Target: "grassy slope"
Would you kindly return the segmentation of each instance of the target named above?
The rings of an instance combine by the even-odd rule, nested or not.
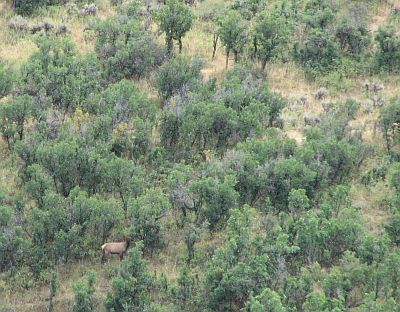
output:
[[[288,99],[289,105],[282,114],[286,122],[286,131],[288,136],[295,139],[300,145],[302,140],[303,116],[309,114],[314,114],[322,111],[322,101],[318,101],[314,96],[319,87],[315,82],[307,81],[301,69],[292,63],[270,65],[267,73],[269,84],[272,89]],[[117,266],[118,261],[114,260],[104,267],[94,263],[80,263],[69,266],[62,266],[58,267],[62,282],[62,286],[56,298],[56,311],[69,311],[73,299],[72,284],[89,268],[95,269],[98,273],[98,279],[96,296],[99,310],[103,298],[109,286],[109,277],[111,273]],[[212,37],[203,23],[197,22],[193,28],[184,39],[184,53],[188,55],[199,55],[207,61],[203,73],[205,77],[215,77],[219,79],[225,74],[225,58],[222,47],[218,48],[216,57],[212,60]],[[388,213],[382,208],[388,189],[383,182],[369,189],[354,182],[352,189],[353,202],[363,213],[367,227],[371,230],[378,232],[382,230],[382,225],[386,219]],[[6,29],[7,23],[12,13],[7,7],[5,1],[1,0],[0,5],[0,58],[17,66],[23,63],[35,49],[32,36],[15,34]],[[35,288],[29,291],[23,290],[16,292],[9,289],[2,280],[0,275],[0,305],[5,304],[12,306],[17,311],[42,311],[48,306],[49,287]],[[68,17],[64,9],[58,8],[53,8],[48,12],[44,12],[31,20],[50,20],[57,24],[66,19],[71,35],[81,53],[86,53],[93,50],[93,44],[86,40],[83,30],[88,20],[78,17]],[[184,252],[184,245],[176,236],[170,238],[170,244],[166,251],[154,259],[150,259],[150,266],[152,271],[166,274],[170,281],[176,278],[180,257]],[[4,186],[10,197],[18,190],[15,162],[7,153],[5,143],[0,141],[0,186]],[[349,83],[346,92],[340,93],[329,89],[329,96],[323,101],[332,102],[341,101],[349,97],[356,99],[362,103],[367,102],[368,96],[362,92],[362,83],[367,77],[358,77]],[[379,132],[374,134],[373,128],[378,114],[374,111],[370,113],[362,113],[363,109],[352,126],[365,128],[365,139],[376,144],[380,144]],[[389,21],[390,6],[385,2],[372,10],[370,18],[372,32]],[[380,80],[385,86],[383,94],[387,99],[400,92],[400,77],[381,77],[368,77],[368,80]],[[100,17],[107,17],[114,12],[107,0],[100,0]],[[215,0],[206,0],[194,9],[198,13],[206,10],[208,5],[216,6]],[[139,85],[153,96],[156,96],[147,81],[140,81]],[[199,248],[207,249],[208,243],[204,242]],[[306,105],[301,104],[300,98],[306,99]]]

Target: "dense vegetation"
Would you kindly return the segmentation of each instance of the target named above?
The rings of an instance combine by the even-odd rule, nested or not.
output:
[[[102,311],[246,311],[251,312],[400,311],[400,89],[387,98],[380,82],[365,80],[362,92],[372,104],[347,96],[350,81],[359,77],[390,77],[397,82],[400,74],[400,7],[393,6],[388,22],[371,33],[367,11],[380,1],[349,1],[343,10],[339,1],[319,0],[262,0],[210,1],[208,10],[195,8],[202,2],[171,0],[161,3],[142,3],[137,0],[113,1],[112,14],[97,16],[97,5],[60,1],[16,0],[6,5],[13,11],[8,31],[19,38],[32,37],[36,47],[25,62],[15,65],[0,59],[0,122],[2,162],[14,175],[0,180],[0,311],[20,311],[5,294],[28,294],[44,288],[47,296],[39,310],[62,311],[58,298],[68,279],[73,279],[73,294],[67,304],[69,312]],[[321,86],[314,96],[322,107],[318,114],[304,116],[299,123],[286,117],[294,108],[288,98],[271,87],[270,68],[276,63],[298,65],[308,83]],[[65,10],[70,15],[77,14],[86,21],[85,32],[93,47],[89,53],[80,51],[69,31],[61,25],[29,25],[30,19],[55,8]],[[223,48],[223,75],[205,75],[206,59],[186,51],[185,38],[195,25],[200,25],[210,39],[211,59]],[[387,214],[382,223],[371,227],[363,210],[354,201],[354,194],[362,187],[373,193],[376,186],[381,187],[379,208]],[[131,241],[126,258],[120,263],[110,259],[107,264],[100,266],[101,246],[108,241]],[[367,128],[355,126],[365,114],[373,117],[374,140],[366,138]],[[300,133],[300,140],[287,135],[290,126]],[[324,101],[329,93],[339,94],[336,101]],[[163,264],[175,268],[176,272],[160,269]],[[71,277],[77,266],[84,267],[77,276]],[[300,105],[307,107],[307,99],[300,98]]]

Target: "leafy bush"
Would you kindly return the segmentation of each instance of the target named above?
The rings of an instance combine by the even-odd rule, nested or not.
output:
[[[165,241],[163,235],[163,217],[167,216],[170,204],[168,200],[162,192],[158,189],[149,189],[142,195],[135,199],[130,203],[129,210],[132,217],[131,228],[131,236],[134,240],[143,241],[144,246],[148,254],[152,254],[155,251],[164,247],[165,245]]]
[[[152,277],[148,270],[148,264],[142,257],[143,243],[138,243],[129,250],[129,254],[125,259],[122,264],[121,270],[118,275],[111,280],[111,288],[107,295],[105,302],[106,309],[111,312],[116,311],[122,311],[126,310],[135,312],[146,311],[150,308],[150,296],[149,292],[154,282]]]
[[[191,59],[185,57],[179,56],[180,57],[173,58],[169,61],[161,66],[159,69],[155,84],[160,95],[165,99],[167,99],[176,94],[184,87],[189,87],[189,88],[198,82],[201,76],[201,70],[203,66],[203,61],[197,58]]]
[[[336,27],[335,36],[339,42],[341,50],[349,53],[355,56],[362,52],[367,48],[371,41],[369,36],[368,29],[362,25],[357,25],[353,23],[349,20],[343,19]]]
[[[244,20],[240,13],[234,10],[231,10],[220,18],[218,22],[218,28],[217,32],[221,41],[225,48],[226,52],[226,67],[228,66],[228,62],[230,53],[232,50],[234,54],[235,63],[238,61],[239,55],[243,51],[246,44],[248,40],[248,22]]]
[[[305,4],[303,15],[304,20],[309,27],[317,29],[324,29],[328,27],[330,23],[334,20],[337,9],[333,4],[332,1],[326,0],[308,0]]]
[[[312,31],[302,44],[296,44],[295,49],[295,57],[305,68],[308,73],[312,76],[317,76],[328,71],[335,70],[340,63],[341,57],[339,46],[330,34],[317,29]]]
[[[75,295],[75,302],[73,308],[73,312],[88,312],[95,311],[94,302],[94,298],[93,298],[95,291],[96,276],[94,271],[88,271],[85,276],[74,284],[73,287]]]
[[[95,25],[94,29],[97,35],[95,47],[98,57],[105,67],[104,69],[107,79],[111,81],[117,81],[126,78],[140,78],[146,74],[161,63],[163,55],[162,51],[152,34],[144,29],[136,19],[131,19],[123,16],[119,18],[112,18]]]
[[[173,49],[173,40],[177,40],[179,47],[180,54],[182,50],[182,39],[192,26],[194,21],[194,15],[191,11],[189,7],[179,1],[175,0],[168,0],[164,6],[159,9],[156,14],[156,20],[159,24],[161,30],[165,33],[166,41],[166,45],[168,54],[171,54]]]
[[[400,160],[400,153],[397,149],[400,143],[400,132],[399,128],[400,120],[400,97],[393,99],[390,104],[380,110],[379,122],[383,135],[388,153],[390,155],[395,159]]]
[[[24,15],[31,15],[37,9],[48,4],[48,0],[19,0],[14,2],[15,12],[16,10],[17,14]]]
[[[287,24],[287,20],[276,12],[271,13],[267,11],[263,11],[258,13],[255,19],[254,32],[254,43],[255,55],[261,60],[263,69],[265,69],[267,62],[276,57],[282,52],[288,40],[289,32],[289,28]]]
[[[400,72],[400,36],[397,32],[397,29],[393,26],[380,27],[375,38],[376,42],[377,41],[379,49],[375,57],[377,64],[377,69],[392,72]]]
[[[3,64],[1,62],[0,65],[0,98],[1,98],[9,94],[11,91],[13,84],[13,72]]]

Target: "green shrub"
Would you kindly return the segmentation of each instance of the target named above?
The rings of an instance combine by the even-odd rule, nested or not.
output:
[[[379,49],[375,56],[377,69],[380,71],[399,72],[400,70],[400,36],[397,31],[399,31],[393,26],[380,27],[375,38],[376,42],[377,41]]]
[[[85,276],[74,284],[73,287],[75,295],[75,302],[73,308],[73,312],[90,312],[95,311],[94,302],[94,298],[96,278],[96,273],[93,271],[88,271]]]
[[[331,71],[337,68],[341,61],[341,56],[338,44],[331,35],[319,29],[316,29],[311,31],[310,35],[305,40],[303,44],[296,43],[295,48],[295,57],[305,68],[308,74],[315,77],[321,74],[326,74],[327,71]]]
[[[145,30],[137,20],[124,17],[112,18],[95,25],[94,29],[97,36],[95,46],[96,53],[104,66],[104,71],[107,79],[114,82],[126,78],[139,78],[145,75],[152,69],[161,63],[163,55],[162,50],[151,33]]]
[[[0,98],[5,96],[9,94],[11,91],[13,84],[13,74],[11,70],[4,65],[0,63]]]
[[[350,54],[354,56],[362,52],[367,48],[370,43],[370,36],[367,28],[362,25],[357,25],[349,20],[343,19],[336,27],[335,36],[339,42],[341,50]]]
[[[201,76],[201,70],[203,66],[203,61],[197,58],[189,59],[185,57],[179,56],[162,65],[159,69],[158,75],[155,83],[157,89],[159,93],[164,99],[168,99],[173,95],[177,93],[185,86],[189,87],[198,82]]]
[[[154,280],[148,270],[148,264],[142,257],[143,244],[140,242],[130,249],[128,255],[123,262],[118,276],[111,279],[111,288],[107,295],[105,302],[106,309],[111,312],[120,311],[130,311],[135,312],[148,311],[150,304],[150,292],[151,288],[154,284]]]
[[[31,15],[37,9],[48,4],[48,0],[16,0],[15,2],[14,0],[14,5],[16,13],[22,15]]]

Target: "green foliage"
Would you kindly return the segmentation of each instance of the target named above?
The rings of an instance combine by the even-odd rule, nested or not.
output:
[[[27,290],[47,284],[50,288],[49,310],[55,309],[57,284],[54,272],[62,268],[63,277],[69,278],[68,270],[79,262],[89,266],[98,261],[103,243],[126,239],[133,241],[124,260],[102,272],[111,279],[107,294],[96,294],[95,275],[91,271],[73,284],[75,299],[72,311],[95,311],[103,304],[107,311],[152,311],[157,312],[196,311],[315,311],[398,311],[400,298],[400,236],[399,99],[395,98],[380,108],[379,124],[388,155],[381,160],[382,149],[376,136],[370,137],[360,123],[367,110],[363,102],[351,99],[338,103],[327,103],[322,91],[315,96],[324,109],[316,116],[305,116],[302,140],[291,139],[300,109],[272,90],[285,91],[272,80],[270,89],[264,71],[253,64],[259,61],[263,68],[278,58],[287,70],[293,67],[289,46],[294,43],[294,58],[316,82],[328,88],[330,97],[344,98],[339,92],[353,88],[375,59],[376,66],[395,75],[398,65],[398,35],[393,25],[378,29],[373,47],[366,22],[375,5],[325,0],[283,1],[236,0],[231,3],[204,3],[192,9],[180,0],[167,1],[154,14],[160,33],[153,32],[153,4],[144,7],[139,0],[115,1],[115,14],[105,19],[91,19],[87,29],[94,40],[94,53],[79,54],[69,36],[35,36],[37,48],[24,64],[0,65],[0,130],[9,150],[2,153],[0,188],[0,271],[1,275],[0,292]],[[212,48],[216,54],[219,38],[229,62],[230,53],[244,61],[219,76],[203,69],[204,62],[190,55],[173,57],[173,44],[177,41],[181,52],[183,39],[195,23],[196,31],[213,33]],[[371,194],[372,206],[380,205],[390,213],[385,220],[362,220],[366,211],[358,193],[360,180]],[[17,10],[47,15],[40,8],[57,2],[20,1],[15,2]],[[378,83],[366,83],[368,96],[381,97]],[[165,36],[168,53],[164,53],[157,38],[162,31]],[[387,88],[393,90],[394,76]],[[155,89],[161,99],[153,99]],[[151,262],[151,273],[144,256]],[[373,192],[383,192],[376,199]]]
[[[399,306],[397,302],[392,298],[390,298],[386,300],[374,300],[373,296],[370,296],[366,302],[362,305],[361,310],[363,312],[373,311],[380,312],[394,312],[398,310]]]
[[[151,137],[151,129],[154,124],[156,112],[156,108],[153,102],[148,99],[137,87],[127,80],[123,80],[115,84],[110,85],[102,92],[87,103],[86,110],[91,113],[104,117],[107,121],[109,129],[106,135],[112,145],[111,150],[118,156],[126,156],[130,158],[138,158],[146,154],[149,149]]]
[[[27,177],[26,188],[29,193],[36,201],[39,207],[43,207],[43,199],[47,191],[53,190],[53,182],[48,174],[47,174],[42,166],[38,164],[34,164],[27,167],[26,172]]]
[[[173,95],[177,93],[184,87],[191,87],[192,85],[197,83],[201,76],[201,70],[203,66],[203,62],[199,59],[196,58],[190,59],[186,57],[178,56],[179,57],[173,58],[166,63],[162,65],[159,69],[155,84],[159,93],[164,99],[168,99]]]
[[[161,30],[165,33],[167,52],[171,55],[173,48],[173,40],[177,40],[179,45],[179,54],[182,50],[182,39],[185,35],[191,28],[193,24],[194,20],[194,15],[191,11],[189,7],[177,0],[168,0],[164,6],[156,12],[155,18],[158,23]]]
[[[163,217],[167,216],[170,208],[170,204],[167,198],[160,189],[148,189],[144,194],[131,201],[128,208],[132,219],[131,224],[131,237],[135,240],[139,240],[143,241],[146,253],[150,254],[155,250],[157,250],[165,246],[165,241],[163,237]]]
[[[240,12],[242,16],[249,20],[250,20],[262,9],[265,4],[264,1],[258,0],[235,0],[233,4],[232,5],[232,9]]]
[[[384,292],[387,297],[395,299],[397,303],[400,298],[400,290],[399,286],[400,280],[400,254],[398,249],[396,249],[392,252],[391,252],[385,260],[385,266],[383,271],[384,273]]]
[[[311,292],[307,297],[306,301],[305,302],[302,307],[305,312],[322,312],[329,311],[327,305],[327,300],[325,294],[317,292]]]
[[[368,29],[363,25],[357,25],[353,22],[347,19],[343,19],[336,27],[335,36],[339,42],[341,50],[350,54],[356,56],[363,52],[367,48],[371,41],[370,34],[369,36]]]
[[[236,311],[244,307],[252,292],[256,295],[262,292],[262,290],[269,286],[270,278],[273,267],[269,256],[261,251],[253,248],[255,241],[251,234],[251,224],[253,223],[255,211],[249,207],[245,207],[241,210],[237,209],[231,211],[231,216],[228,221],[227,236],[227,240],[225,246],[218,249],[215,253],[214,257],[206,263],[205,282],[205,295],[204,299],[211,310]]]
[[[128,255],[122,263],[118,276],[114,277],[111,282],[111,289],[107,294],[105,302],[106,309],[113,312],[126,310],[136,312],[149,310],[150,304],[150,296],[149,292],[153,284],[153,279],[149,272],[148,273],[147,262],[142,257],[143,243],[138,243],[130,249]]]
[[[389,181],[392,187],[394,187],[396,191],[400,191],[400,162],[396,162],[398,163],[394,163],[392,167],[390,169],[388,176]]]
[[[121,205],[116,204],[114,200],[105,200],[95,196],[90,197],[76,186],[70,193],[67,199],[51,191],[46,192],[42,199],[42,205],[38,208],[34,207],[27,216],[27,220],[29,224],[28,230],[32,238],[32,242],[35,247],[31,250],[33,259],[39,256],[42,260],[38,263],[31,263],[30,265],[35,266],[37,271],[40,272],[52,264],[60,262],[68,262],[74,259],[81,259],[92,254],[95,250],[97,254],[100,247],[110,235],[113,230],[119,230],[123,219],[123,211]]]
[[[6,226],[10,223],[12,215],[12,210],[10,207],[6,206],[0,205],[0,226],[6,227],[4,226]]]
[[[340,213],[338,217],[332,217],[326,218],[322,216],[318,215],[314,212],[307,212],[296,224],[296,234],[297,232],[296,244],[302,251],[300,254],[304,262],[310,264],[316,261],[320,263],[331,263],[338,260],[347,250],[354,251],[358,243],[358,238],[363,230],[359,215],[352,209],[344,208]]]
[[[22,95],[14,97],[5,104],[0,107],[0,128],[3,136],[7,142],[9,147],[17,140],[22,140],[23,138],[25,126],[27,120],[31,114],[33,103],[33,98],[27,95]]]
[[[376,55],[377,69],[381,71],[398,72],[400,71],[400,35],[396,32],[396,28],[393,26],[387,26],[379,28],[375,38],[378,44],[379,50]]]
[[[181,270],[176,284],[172,286],[171,291],[180,308],[184,310],[193,304],[194,294],[195,296],[195,290],[196,284],[194,275],[190,272],[190,268],[188,266],[184,266]]]
[[[390,239],[394,244],[399,245],[400,243],[400,213],[398,212],[395,213],[389,217],[387,222],[385,225],[385,229]]]
[[[192,158],[208,149],[212,149],[222,155],[226,150],[235,146],[238,142],[247,138],[253,138],[262,137],[265,127],[281,126],[279,115],[286,103],[284,99],[278,95],[269,91],[261,81],[260,76],[243,66],[238,66],[229,71],[220,89],[216,91],[208,89],[209,85],[205,83],[190,91],[188,98],[182,94],[171,99],[164,114],[161,127],[161,141],[164,147],[177,159],[182,159],[183,157]],[[203,87],[207,88],[205,95],[200,98],[191,95],[196,91],[204,91]]]
[[[258,296],[251,297],[249,301],[246,305],[245,311],[254,312],[286,312],[287,310],[282,303],[280,295],[274,291],[266,287]]]
[[[35,99],[34,108],[34,116],[41,116],[44,110],[50,106],[67,113],[73,112],[79,104],[83,102],[94,92],[99,90],[101,83],[99,68],[96,60],[90,56],[84,57],[78,57],[75,47],[71,40],[66,37],[39,37],[36,42],[38,46],[38,51],[33,54],[22,69],[21,77],[23,84],[21,92],[32,95]]]
[[[51,4],[52,1],[42,0],[16,0],[18,1],[14,1],[14,7],[17,14],[24,15],[31,15],[36,10],[41,7]]]
[[[315,29],[310,32],[309,36],[305,39],[304,43],[296,44],[295,49],[295,57],[305,68],[310,75],[315,76],[336,69],[339,64],[340,64],[341,58],[339,47],[331,35],[319,29]]]
[[[265,69],[267,62],[280,55],[284,48],[288,40],[289,32],[289,28],[287,24],[287,20],[282,16],[276,13],[265,10],[257,14],[254,24],[254,53],[262,63],[262,69]]]
[[[281,111],[286,105],[286,101],[279,95],[269,90],[262,81],[262,77],[259,72],[251,70],[251,68],[239,64],[229,71],[227,73],[223,82],[221,90],[218,93],[218,99],[222,100],[226,106],[231,107],[245,116],[257,117],[262,127],[272,126],[279,127],[279,115]],[[244,119],[243,124],[246,117],[238,116]],[[255,130],[253,127],[251,131]],[[250,116],[254,114],[256,116]],[[262,117],[259,115],[265,115]]]
[[[306,269],[302,268],[301,273],[297,276],[293,277],[289,275],[285,280],[283,288],[285,296],[285,306],[292,309],[301,310],[303,305],[305,302],[308,295],[312,290],[312,282],[313,277],[311,273]]]
[[[299,213],[309,209],[310,207],[310,203],[308,198],[306,194],[306,190],[302,189],[297,189],[299,190],[292,189],[289,194],[288,197],[288,208],[291,213]]]
[[[102,159],[100,165],[101,170],[104,174],[104,179],[102,182],[105,190],[112,192],[117,195],[121,199],[125,212],[127,211],[128,201],[129,197],[135,197],[142,193],[144,185],[142,168],[139,166],[135,166],[131,161],[114,156],[108,159]]]
[[[96,273],[93,271],[88,271],[85,276],[76,282],[73,286],[74,291],[75,295],[75,302],[73,308],[73,312],[88,312],[95,311],[94,302],[94,298],[96,278]]]
[[[243,51],[248,39],[248,24],[237,11],[231,10],[223,15],[218,22],[218,29],[217,31],[223,45],[224,45],[226,52],[226,66],[228,65],[228,61],[230,52],[233,51],[235,60],[237,63],[239,55]]]
[[[128,7],[122,14],[127,14],[129,17],[122,16],[97,23],[94,27],[96,38],[95,48],[97,55],[104,67],[104,73],[107,79],[114,82],[122,79],[139,78],[147,74],[154,68],[161,63],[162,56],[162,52],[153,35],[144,29],[137,19],[134,7]]]
[[[14,82],[13,76],[13,72],[3,64],[0,61],[0,98],[4,97],[10,93]]]
[[[333,6],[331,1],[325,0],[310,0],[306,2],[304,9],[303,18],[308,27],[313,28],[317,28],[324,29],[328,27],[330,23],[335,19],[335,13],[337,9]]]
[[[20,270],[24,262],[23,252],[27,250],[27,242],[24,236],[23,230],[20,226],[16,226],[13,222],[13,213],[11,208],[7,206],[0,204],[0,271],[2,272],[11,269],[15,274],[18,268]],[[28,284],[32,281],[27,279]]]
[[[50,293],[49,306],[48,311],[50,312],[54,312],[54,299],[57,293],[58,289],[60,285],[59,278],[58,274],[56,272],[52,272],[51,276],[50,285]]]
[[[379,118],[379,122],[385,141],[387,150],[390,155],[396,159],[400,157],[397,149],[400,142],[400,98],[394,98],[390,104],[383,108],[381,110]]]
[[[190,188],[194,195],[194,209],[196,212],[196,220],[206,219],[209,224],[211,229],[215,229],[218,222],[225,219],[228,216],[229,210],[235,207],[238,195],[234,188],[236,181],[234,176],[227,175],[223,181],[210,177],[206,177],[193,182],[190,187]]]

